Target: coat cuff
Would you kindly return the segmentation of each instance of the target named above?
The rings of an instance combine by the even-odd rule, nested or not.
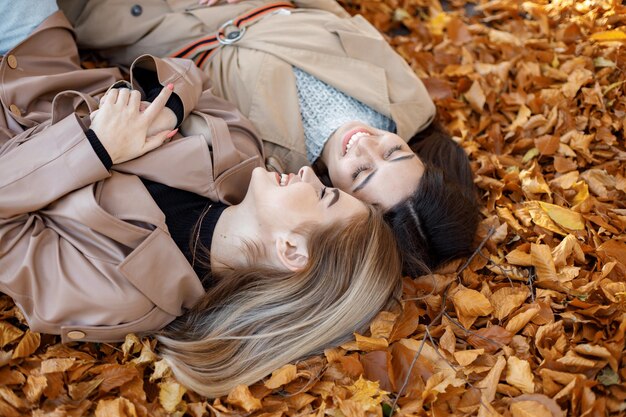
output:
[[[109,171],[113,164],[109,154],[93,130],[89,129],[85,133],[88,140],[95,152],[106,169]]]

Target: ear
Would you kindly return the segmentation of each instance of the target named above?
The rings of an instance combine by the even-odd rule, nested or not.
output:
[[[284,267],[291,271],[298,271],[303,269],[308,262],[309,257],[306,239],[302,235],[295,233],[290,233],[289,235],[278,237],[276,241],[276,249],[277,257],[281,264]]]

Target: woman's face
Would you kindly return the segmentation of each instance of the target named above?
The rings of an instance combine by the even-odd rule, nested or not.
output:
[[[410,196],[418,186],[424,171],[424,166],[422,162],[411,150],[404,140],[394,133],[377,129],[357,121],[344,124],[333,133],[323,149],[322,160],[327,165],[329,176],[333,185],[365,202],[379,206],[386,210]]]
[[[310,167],[304,167],[296,174],[280,175],[257,167],[253,172],[248,192],[244,201],[245,204],[251,204],[254,208],[258,221],[264,230],[268,231],[277,230],[296,230],[306,224],[324,225],[360,214],[365,214],[367,210],[363,202],[336,188],[326,187],[319,180]]]

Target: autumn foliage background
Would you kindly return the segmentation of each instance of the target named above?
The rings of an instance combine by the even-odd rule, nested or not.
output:
[[[626,368],[624,362],[626,322],[626,93],[626,6],[616,0],[506,1],[449,2],[444,10],[438,0],[345,0],[342,4],[352,13],[361,13],[376,26],[422,78],[438,106],[439,119],[466,150],[471,160],[485,216],[476,241],[477,249],[472,257],[454,262],[432,276],[405,278],[402,306],[379,315],[366,335],[355,335],[355,341],[298,364],[288,365],[251,387],[239,386],[226,398],[208,400],[184,389],[173,379],[166,365],[154,353],[155,341],[129,335],[124,344],[60,344],[58,337],[29,332],[21,313],[7,296],[0,296],[0,416],[148,416],[383,416],[538,416],[542,417],[626,415]]]

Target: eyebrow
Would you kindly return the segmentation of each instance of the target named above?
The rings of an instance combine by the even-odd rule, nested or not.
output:
[[[329,208],[338,201],[339,197],[339,193],[338,189],[335,188],[330,191],[334,194],[334,195],[327,207],[328,208]]]
[[[377,171],[377,169],[376,169],[369,174],[358,186],[353,189],[353,192],[356,192],[362,189],[371,180],[373,176]],[[411,155],[406,155],[387,161],[390,162],[395,162],[403,160],[410,159],[416,156],[413,152]]]

